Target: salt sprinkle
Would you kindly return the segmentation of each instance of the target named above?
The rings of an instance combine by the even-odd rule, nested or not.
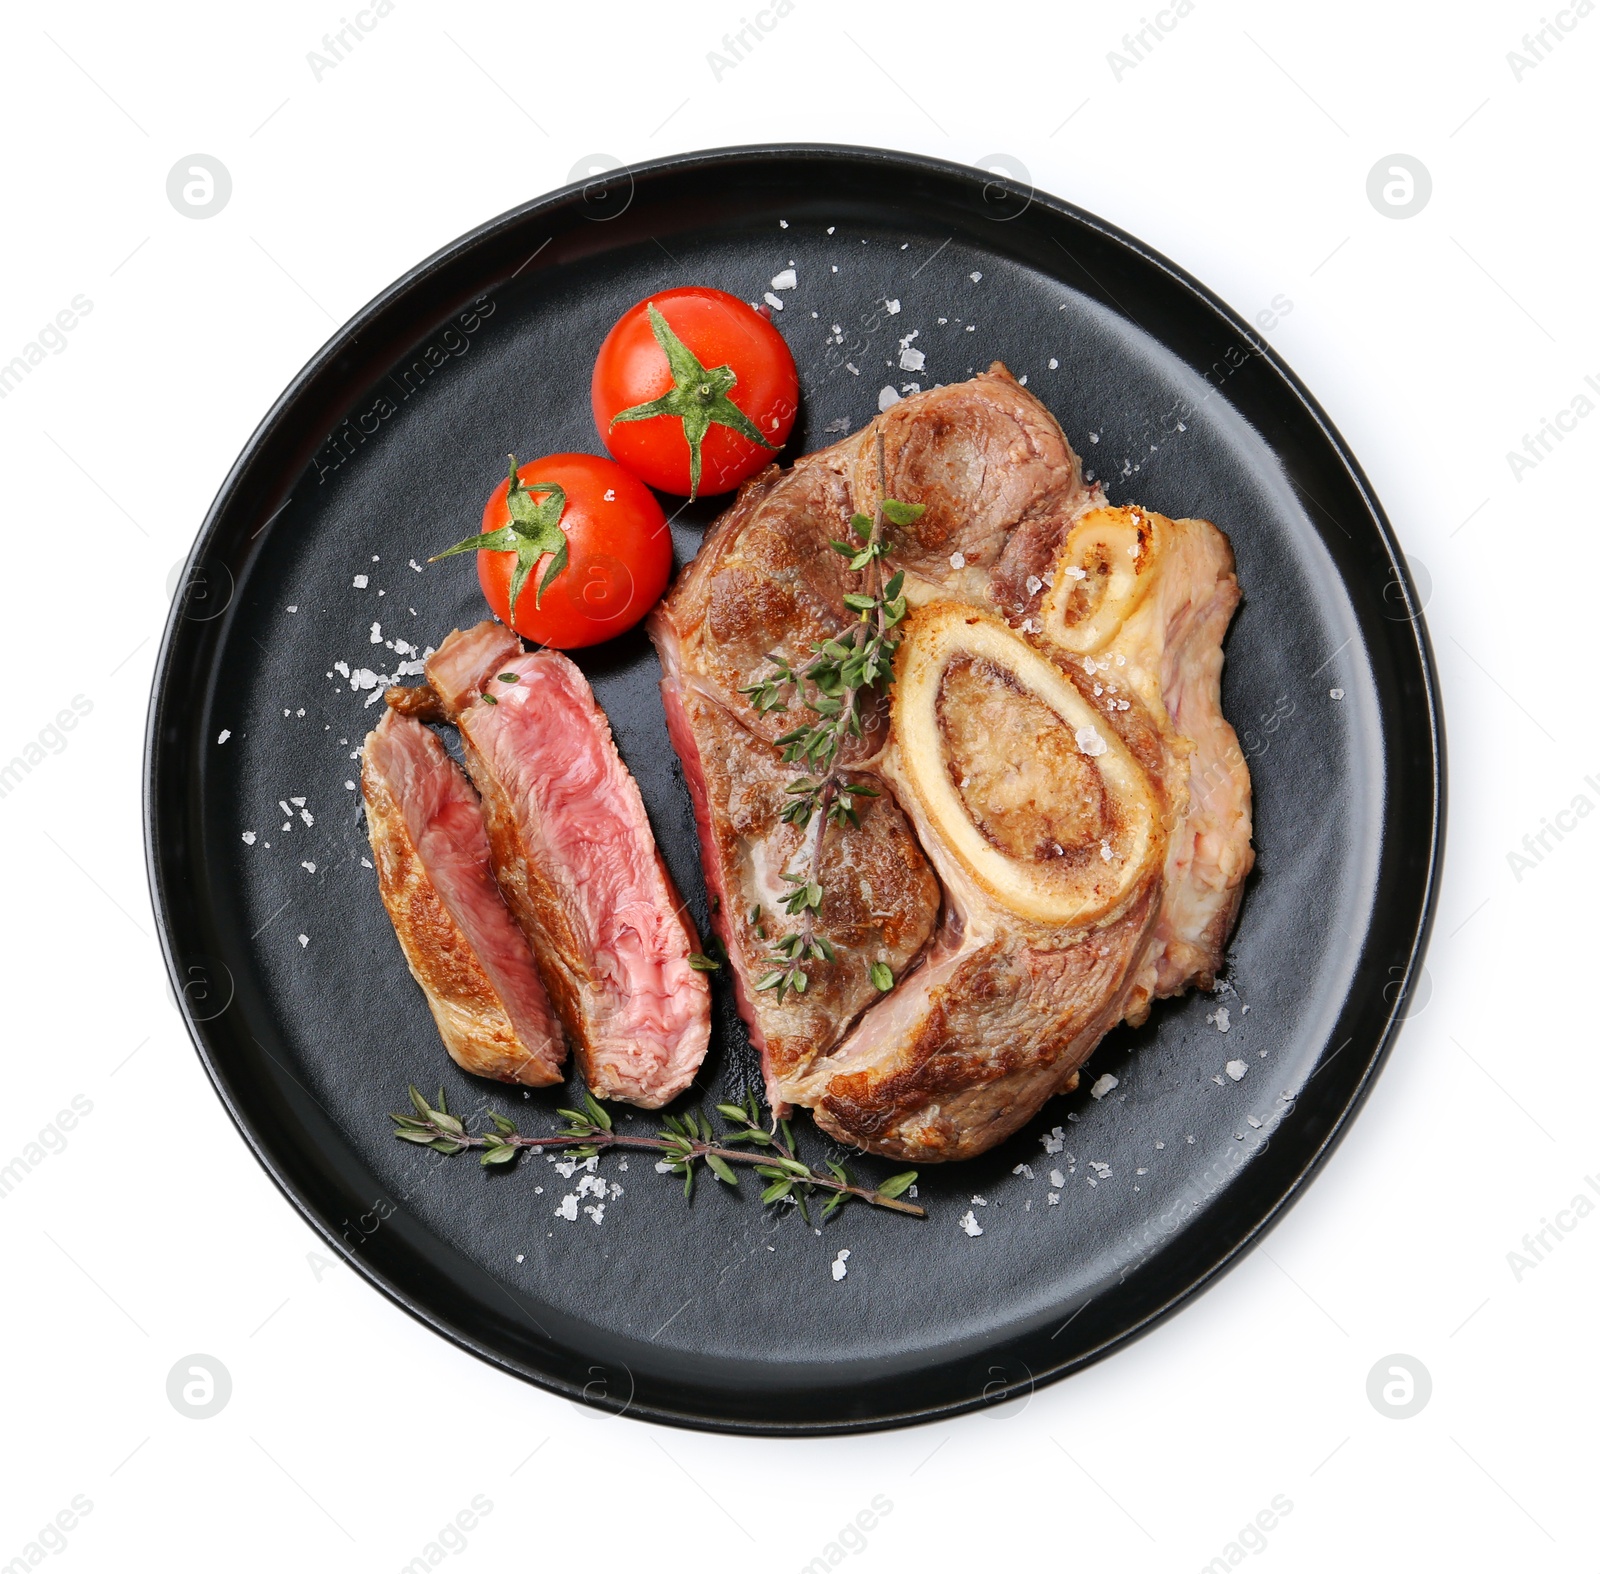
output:
[[[307,947],[309,943],[309,937],[302,933],[297,937],[300,944],[303,948]]]
[[[576,1194],[568,1194],[563,1199],[555,1211],[555,1216],[571,1221],[575,1221],[577,1217],[578,1201]]]
[[[899,313],[901,309],[901,303],[899,299],[885,299],[885,309],[891,316]],[[835,332],[839,331],[836,327]]]
[[[254,831],[247,830],[241,833],[243,842],[247,845],[254,845],[257,838]]]
[[[1066,1179],[1059,1169],[1053,1169],[1050,1173],[1049,1179],[1052,1186],[1058,1189],[1064,1188],[1066,1184]]]
[[[962,1217],[959,1222],[960,1228],[970,1237],[981,1236],[984,1232],[983,1228],[977,1221],[973,1212],[970,1208]]]
[[[772,278],[771,287],[775,290],[784,290],[796,288],[797,283],[797,274],[795,268],[791,267],[781,271]]]
[[[1058,359],[1054,357],[1050,357],[1047,363],[1048,369],[1057,369],[1059,365]]]
[[[973,271],[969,276],[973,283],[980,282],[983,276],[981,271]]]
[[[1329,692],[1330,698],[1336,701],[1342,700],[1345,695],[1345,691],[1341,688],[1332,688]]]
[[[316,865],[314,861],[306,860],[302,860],[301,867],[305,869],[310,873],[314,874],[316,871]]]
[[[1224,1069],[1229,1077],[1236,1082],[1242,1079],[1249,1069],[1247,1063],[1241,1060],[1231,1060],[1225,1065]]]
[[[1051,1132],[1041,1136],[1040,1140],[1046,1154],[1053,1154],[1062,1152],[1064,1148],[1065,1135],[1062,1127],[1058,1125]]]
[[[764,302],[775,310],[782,311],[784,304],[781,298],[769,290],[763,296]]]
[[[1097,1100],[1103,1099],[1105,1095],[1119,1085],[1119,1079],[1110,1073],[1103,1073],[1090,1088],[1090,1096]]]
[[[352,583],[353,588],[364,589],[368,587],[369,579],[366,574],[358,574],[354,576]]]
[[[1015,1174],[1019,1174],[1030,1180],[1034,1178],[1032,1169],[1027,1163],[1020,1163],[1013,1168],[1011,1173]]]
[[[1230,1015],[1227,1007],[1219,1007],[1215,1014],[1215,1024],[1219,1032],[1226,1033],[1230,1030]]]
[[[225,728],[221,730],[217,739],[217,744],[220,745],[226,742],[231,735],[230,730]]]
[[[1058,1192],[1052,1191],[1047,1193],[1046,1201],[1048,1205],[1053,1206],[1059,1205],[1060,1197]]]
[[[879,391],[878,404],[880,412],[886,411],[901,400],[899,392],[891,385],[886,385]]]
[[[922,371],[925,365],[925,354],[921,351],[909,346],[900,350],[899,359],[899,365],[901,369],[908,371]]]
[[[832,1279],[836,1282],[844,1280],[848,1270],[846,1265],[851,1253],[850,1248],[842,1248],[831,1264]]]
[[[1106,753],[1108,747],[1104,739],[1092,725],[1086,725],[1076,729],[1075,736],[1078,748],[1087,756],[1097,757]]]

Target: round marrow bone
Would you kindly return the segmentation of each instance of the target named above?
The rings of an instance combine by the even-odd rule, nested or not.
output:
[[[941,602],[917,609],[907,620],[892,693],[894,746],[889,771],[903,797],[911,795],[945,851],[1000,906],[1021,918],[1045,924],[1085,926],[1114,916],[1164,852],[1159,813],[1148,778],[1111,728],[1061,672],[1004,624],[965,605]],[[1013,699],[996,714],[1026,715],[1031,733],[991,729],[980,696],[983,687]]]
[[[1158,564],[1171,529],[1170,521],[1145,509],[1108,507],[1093,508],[1069,532],[1058,560],[1054,582],[1041,604],[1040,615],[1044,636],[1076,655],[1092,655],[1113,639],[1156,581]]]

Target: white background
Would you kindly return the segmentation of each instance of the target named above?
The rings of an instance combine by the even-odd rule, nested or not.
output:
[[[1,405],[8,759],[81,692],[93,712],[0,806],[9,992],[0,1163],[19,1153],[79,1094],[93,1111],[0,1202],[5,1369],[0,1446],[0,1566],[78,1493],[94,1505],[52,1557],[89,1568],[400,1569],[479,1493],[494,1504],[451,1567],[804,1566],[878,1493],[893,1505],[847,1566],[965,1568],[1003,1556],[1041,1568],[1199,1570],[1279,1493],[1294,1507],[1246,1560],[1293,1568],[1591,1568],[1599,1220],[1584,1220],[1518,1281],[1506,1255],[1600,1172],[1589,990],[1598,822],[1589,818],[1519,880],[1506,856],[1600,772],[1592,715],[1595,418],[1518,480],[1505,455],[1600,376],[1593,137],[1600,20],[1588,15],[1520,82],[1508,61],[1538,6],[1358,1],[1332,9],[1202,0],[1120,81],[1106,57],[1141,20],[1133,4],[881,7],[803,0],[720,82],[707,60],[740,8],[398,3],[351,57],[318,80],[307,60],[341,10],[304,1],[270,6],[8,6],[3,34],[0,362],[81,293],[94,308]],[[765,138],[884,144],[972,163],[996,152],[1173,257],[1249,317],[1279,293],[1294,304],[1270,335],[1360,455],[1425,586],[1450,728],[1450,833],[1430,984],[1365,1112],[1306,1199],[1241,1267],[1154,1335],[1020,1407],[899,1433],[796,1443],[726,1438],[591,1417],[482,1365],[427,1332],[331,1257],[259,1170],[211,1092],[167,993],[145,889],[139,821],[139,747],[168,584],[229,464],[277,393],[336,326],[412,263],[483,219],[557,185],[597,150],[625,161]],[[222,159],[234,181],[227,209],[198,223],[168,203],[167,171],[194,151]],[[198,1351],[230,1370],[232,1401],[209,1421],[181,1416],[165,1396],[168,1369]],[[1396,151],[1425,163],[1434,195],[1415,218],[1385,218],[1367,199],[1368,170]],[[1412,1420],[1382,1416],[1365,1393],[1373,1363],[1397,1351],[1427,1366],[1433,1398]]]

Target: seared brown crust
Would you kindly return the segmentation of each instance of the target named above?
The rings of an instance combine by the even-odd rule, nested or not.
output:
[[[385,690],[384,699],[387,706],[402,715],[426,722],[442,722],[450,719],[442,700],[429,684],[424,683],[416,686],[394,685]]]
[[[941,577],[949,571],[951,554],[959,552],[969,567],[989,569],[999,560],[1019,518],[1069,504],[1083,488],[1077,461],[1052,414],[997,362],[989,370],[961,383],[933,389],[896,403],[866,428],[855,443],[853,487],[856,507],[870,514],[878,499],[876,436],[884,436],[887,495],[902,502],[925,505],[921,519],[894,532],[895,564],[914,573]]]
[[[460,1067],[473,1074],[535,1087],[552,1085],[562,1080],[561,1068],[547,1057],[534,1056],[519,1040],[502,1003],[469,942],[432,883],[408,831],[405,818],[382,776],[363,760],[362,787],[380,893],[412,975],[422,989],[447,1050]]]
[[[1129,909],[1109,926],[1063,937],[1036,932],[1033,944],[1018,945],[1012,935],[964,952],[948,976],[931,988],[909,1031],[896,1038],[893,1057],[877,1056],[859,1068],[829,1072],[831,1060],[819,1063],[812,1080],[821,1095],[814,1111],[818,1124],[839,1140],[885,1155],[924,1163],[957,1160],[983,1152],[1022,1126],[1050,1096],[1075,1086],[1077,1070],[1121,1015],[1130,961],[1142,950],[1155,915],[1157,884],[1152,879]],[[836,1058],[849,1063],[849,1043]],[[915,989],[915,975],[902,988]]]
[[[848,781],[873,787],[880,796],[856,798],[860,827],[829,828],[824,843],[820,883],[825,893],[817,927],[838,946],[835,963],[811,969],[811,983],[803,994],[756,993],[752,1005],[767,1048],[770,1074],[785,1080],[801,1074],[879,994],[869,976],[873,961],[883,961],[897,977],[922,949],[934,930],[940,903],[939,885],[888,785],[869,773],[851,773]],[[696,738],[709,801],[723,808],[710,822],[723,902],[717,921],[725,945],[759,975],[775,942],[799,926],[779,905],[787,889],[778,871],[799,867],[806,829],[779,819],[794,774],[771,746],[747,733],[734,718],[702,693],[690,692],[683,700],[686,717]]]

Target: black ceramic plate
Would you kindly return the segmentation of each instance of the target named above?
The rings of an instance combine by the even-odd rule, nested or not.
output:
[[[1175,266],[1080,209],[969,169],[873,150],[775,146],[679,157],[532,202],[456,242],[400,280],[330,341],[270,412],[230,474],[198,536],[160,655],[147,742],[149,872],[170,967],[203,1062],[234,1119],[283,1192],[370,1281],[432,1327],[500,1367],[566,1395],[653,1420],[791,1434],[908,1423],[1007,1399],[1083,1365],[1147,1329],[1232,1263],[1305,1185],[1368,1091],[1419,978],[1442,834],[1442,735],[1426,637],[1395,541],[1357,464],[1313,399],[1250,327]],[[573,1184],[540,1158],[494,1174],[393,1141],[388,1119],[410,1081],[449,1089],[453,1109],[511,1108],[526,1130],[554,1122],[555,1090],[530,1096],[466,1077],[447,1060],[378,900],[357,799],[355,750],[379,713],[360,670],[392,675],[404,654],[483,614],[470,563],[412,566],[472,530],[508,451],[601,450],[588,410],[594,351],[617,314],[654,289],[704,282],[756,301],[790,264],[799,276],[776,317],[799,363],[804,399],[788,458],[869,420],[885,386],[956,381],[1000,358],[1048,404],[1114,499],[1216,520],[1232,537],[1246,599],[1230,634],[1224,699],[1255,778],[1257,862],[1228,959],[1226,992],[1174,1001],[1103,1043],[1076,1093],[984,1158],[922,1174],[926,1222],[853,1206],[816,1234],[793,1211],[703,1183],[693,1200],[636,1154],[598,1224],[555,1213]],[[706,913],[688,798],[666,737],[653,651],[640,633],[579,656],[640,785],[666,859],[703,926]],[[716,1031],[700,1084],[708,1096],[741,1095],[756,1074],[751,1050],[719,980]],[[693,555],[718,501],[682,510],[672,526],[679,563]],[[901,341],[913,333],[926,365],[901,370]],[[803,1149],[819,1158],[827,1146],[802,1115]],[[1106,1071],[1118,1085],[1097,1102],[1087,1090]]]

